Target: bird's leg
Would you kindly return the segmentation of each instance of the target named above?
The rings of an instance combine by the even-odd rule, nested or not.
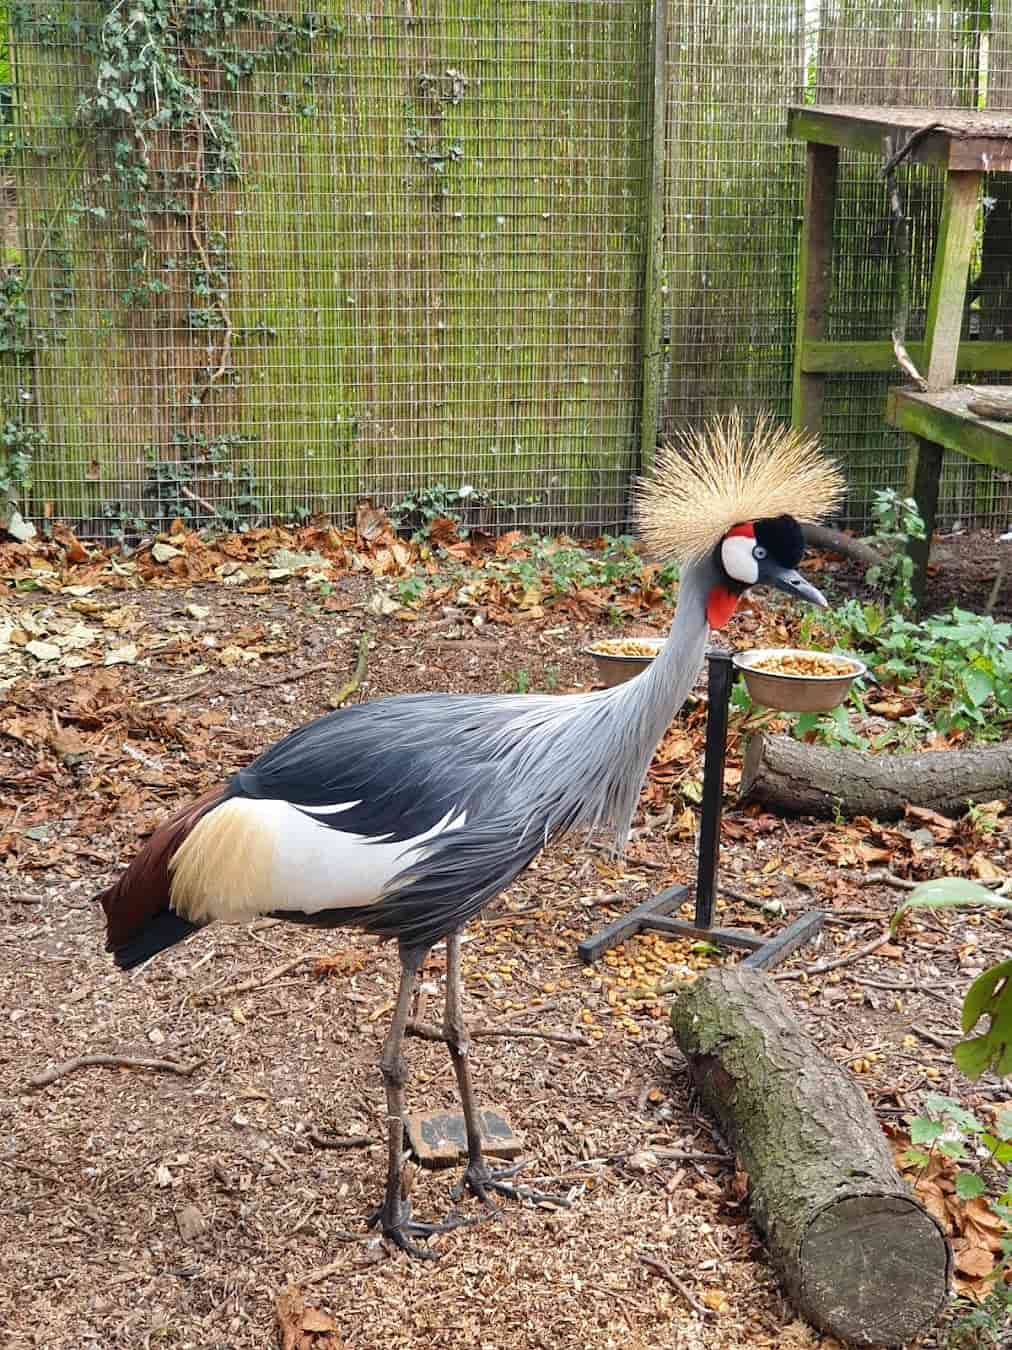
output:
[[[547,1199],[562,1204],[567,1203],[558,1196],[545,1196],[526,1187],[516,1188],[506,1180],[521,1171],[522,1164],[494,1171],[489,1170],[482,1150],[480,1121],[471,1078],[469,1057],[471,1045],[463,1015],[463,1000],[460,961],[460,933],[456,932],[447,938],[447,980],[443,1031],[456,1075],[465,1123],[468,1151],[468,1162],[461,1180],[451,1193],[456,1200],[467,1188],[492,1211],[497,1212],[498,1208],[489,1196],[491,1190],[515,1199],[529,1198],[537,1200]]]
[[[386,1237],[412,1256],[434,1259],[439,1254],[419,1247],[410,1242],[412,1237],[424,1238],[453,1228],[466,1220],[451,1220],[441,1224],[426,1224],[412,1220],[410,1201],[403,1195],[402,1184],[404,1125],[404,1088],[407,1076],[402,1050],[404,1034],[418,972],[425,958],[427,947],[400,948],[402,971],[395,1011],[383,1048],[380,1065],[385,1085],[388,1121],[388,1167],[386,1191],[382,1206],[370,1218],[370,1227],[379,1222]]]

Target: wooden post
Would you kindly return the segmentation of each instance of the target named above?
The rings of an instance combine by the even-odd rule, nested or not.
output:
[[[820,373],[806,373],[802,366],[806,340],[824,338],[827,330],[827,311],[831,287],[839,152],[837,146],[809,143],[807,147],[806,181],[796,298],[796,324],[792,400],[792,424],[817,434],[821,432],[826,376]]]
[[[909,539],[908,551],[914,565],[912,588],[918,607],[922,603],[926,584],[927,568],[939,494],[939,485],[944,453],[942,445],[914,436],[908,462],[908,493],[916,500],[925,528],[925,539]]]
[[[928,391],[935,391],[952,386],[955,380],[960,336],[979,193],[982,176],[979,172],[951,171],[947,173],[939,233],[935,254],[926,323],[925,342],[928,358],[925,375]]]
[[[661,291],[661,261],[663,254],[663,201],[667,88],[667,0],[654,0],[652,44],[652,84],[650,104],[650,139],[648,147],[644,194],[644,256],[641,334],[641,362],[642,380],[640,434],[640,471],[648,472],[654,463],[659,417],[663,355],[661,349],[663,302]]]

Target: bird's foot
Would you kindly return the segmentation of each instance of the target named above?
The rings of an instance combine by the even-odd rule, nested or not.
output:
[[[385,1238],[412,1257],[432,1260],[440,1258],[441,1252],[416,1245],[411,1238],[426,1239],[475,1221],[461,1215],[452,1215],[440,1223],[427,1223],[412,1218],[410,1200],[398,1199],[395,1205],[391,1206],[386,1202],[369,1216],[368,1227],[373,1228],[379,1225]]]
[[[507,1168],[491,1171],[484,1160],[468,1164],[459,1182],[451,1191],[451,1197],[458,1201],[467,1189],[485,1205],[490,1212],[498,1213],[500,1208],[492,1199],[489,1192],[494,1192],[507,1198],[520,1201],[529,1200],[535,1203],[547,1203],[568,1208],[571,1202],[563,1196],[541,1192],[531,1187],[511,1184],[508,1179],[517,1175],[525,1164],[519,1163]]]

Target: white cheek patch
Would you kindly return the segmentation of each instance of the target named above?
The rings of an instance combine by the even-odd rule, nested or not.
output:
[[[755,539],[740,535],[736,535],[724,539],[721,546],[721,556],[723,565],[729,576],[746,585],[752,585],[757,582],[759,573],[758,563],[753,554]]]

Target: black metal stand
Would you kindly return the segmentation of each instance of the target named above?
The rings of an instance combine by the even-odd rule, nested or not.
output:
[[[748,951],[742,963],[756,969],[772,969],[799,947],[812,940],[822,929],[824,916],[821,911],[807,911],[771,940],[747,930],[713,927],[714,906],[717,893],[726,743],[730,698],[735,676],[731,653],[717,649],[708,650],[708,707],[694,919],[690,922],[669,917],[690,895],[690,887],[682,884],[665,890],[578,944],[578,954],[585,963],[592,964],[607,950],[645,930],[704,939],[715,944]]]

